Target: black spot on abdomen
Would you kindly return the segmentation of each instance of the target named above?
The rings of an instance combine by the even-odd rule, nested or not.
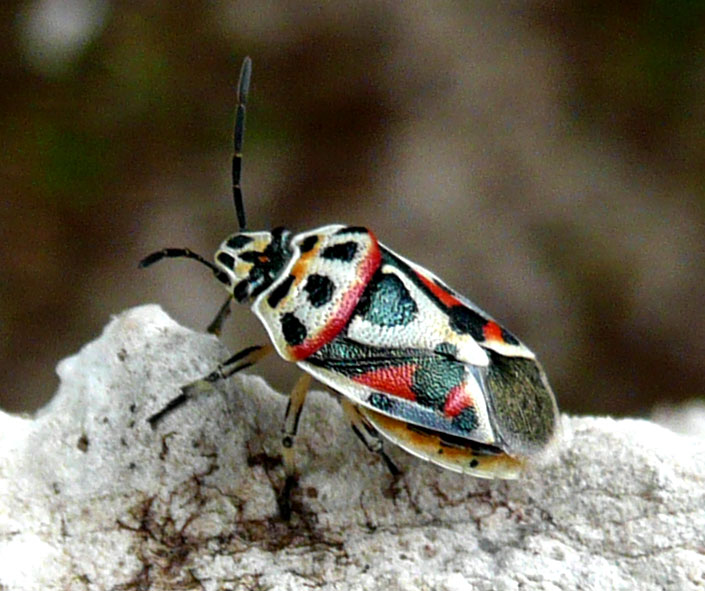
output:
[[[501,327],[501,332],[502,338],[507,344],[514,345],[519,345],[520,341],[511,333],[505,329]]]
[[[368,234],[369,232],[367,228],[359,226],[348,226],[339,230],[335,233],[336,235],[355,234]]]

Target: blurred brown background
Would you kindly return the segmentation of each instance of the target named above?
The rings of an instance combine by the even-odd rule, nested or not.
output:
[[[564,410],[583,413],[646,414],[656,404],[702,396],[705,368],[705,4],[699,1],[433,2],[360,1],[353,3],[259,2],[167,2],[91,0],[4,1],[0,28],[2,75],[2,248],[0,252],[1,407],[15,411],[33,409],[47,401],[57,386],[54,365],[97,336],[112,314],[142,303],[157,302],[182,323],[203,330],[225,295],[206,270],[190,261],[167,261],[147,271],[137,270],[138,259],[161,246],[189,246],[209,257],[223,238],[236,229],[229,185],[234,88],[243,55],[253,57],[254,71],[245,148],[245,195],[252,229],[284,225],[298,231],[333,222],[367,225],[390,247],[429,268],[503,322],[540,355]],[[230,349],[262,341],[265,334],[245,309],[236,307],[223,337]],[[278,388],[287,388],[291,378],[274,359],[263,367]]]

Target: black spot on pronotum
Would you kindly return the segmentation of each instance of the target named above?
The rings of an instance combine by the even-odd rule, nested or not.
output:
[[[299,246],[301,253],[306,253],[313,249],[317,243],[319,239],[317,235],[307,236]]]
[[[450,325],[452,329],[461,334],[468,334],[478,341],[483,341],[484,337],[483,328],[488,320],[473,310],[464,306],[452,306],[448,311]]]
[[[303,343],[307,335],[306,327],[303,324],[293,313],[285,313],[280,319],[283,335],[286,341],[291,346],[295,346]]]
[[[326,276],[318,274],[312,274],[307,279],[304,288],[308,295],[308,299],[312,306],[317,308],[325,305],[331,301],[335,290],[335,284]]]
[[[249,243],[254,239],[250,237],[242,235],[237,235],[227,240],[227,243],[226,243],[229,248],[237,249],[241,248]]]
[[[339,244],[336,244],[325,248],[321,253],[321,258],[332,260],[338,260],[344,262],[351,262],[357,253],[358,245],[355,241],[350,241]]]
[[[217,261],[227,268],[233,270],[235,265],[235,259],[230,255],[221,251],[217,256]]]
[[[363,233],[366,234],[370,232],[367,229],[367,228],[359,226],[349,226],[339,230],[334,234],[338,235],[355,234],[361,234]]]
[[[295,279],[294,275],[290,275],[278,285],[275,288],[269,295],[267,298],[267,302],[270,307],[275,308],[286,295],[288,294]]]

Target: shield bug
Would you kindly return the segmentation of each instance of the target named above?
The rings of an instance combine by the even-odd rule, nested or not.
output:
[[[199,382],[213,382],[233,375],[275,350],[284,360],[296,363],[304,372],[292,392],[283,422],[283,457],[290,487],[294,475],[293,446],[300,415],[312,376],[338,393],[353,430],[369,449],[379,454],[394,475],[399,471],[384,451],[382,437],[421,458],[451,470],[487,478],[516,478],[526,459],[546,449],[558,430],[558,408],[545,374],[534,354],[517,338],[478,307],[442,282],[435,274],[384,246],[368,228],[333,224],[295,235],[282,227],[269,231],[247,231],[240,179],[246,105],[251,73],[251,60],[245,58],[239,78],[232,170],[234,202],[240,229],[221,243],[213,264],[188,249],[165,248],[146,257],[139,264],[144,268],[166,257],[191,258],[210,268],[229,296],[208,330],[218,334],[232,299],[248,304],[266,329],[272,344],[252,346],[232,356]],[[189,398],[193,384],[148,420],[153,426],[168,412]]]

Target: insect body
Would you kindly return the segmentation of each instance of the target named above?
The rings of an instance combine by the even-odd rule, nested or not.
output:
[[[397,470],[384,452],[379,434],[415,455],[453,470],[490,478],[516,478],[526,458],[546,448],[557,432],[557,405],[542,368],[528,348],[475,305],[444,284],[436,275],[387,248],[366,228],[333,224],[296,235],[281,227],[269,232],[245,232],[240,179],[240,153],[244,124],[244,110],[250,74],[250,61],[246,59],[241,73],[233,171],[236,207],[242,230],[226,239],[217,251],[214,265],[186,249],[164,249],[141,261],[144,267],[164,257],[191,257],[210,267],[230,296],[213,324],[217,329],[224,319],[230,298],[249,304],[268,332],[272,345],[251,347],[233,356],[203,380],[213,382],[248,367],[273,348],[286,361],[295,362],[308,376],[300,380],[292,393],[284,423],[284,461],[289,474],[293,474],[292,446],[310,375],[342,395],[343,406],[356,433],[369,448],[379,453],[393,472]],[[188,397],[188,389],[170,404],[168,410]],[[150,419],[154,423],[164,415],[162,411]]]

